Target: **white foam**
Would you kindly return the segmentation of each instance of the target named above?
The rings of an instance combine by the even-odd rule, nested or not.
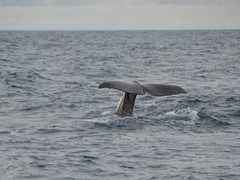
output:
[[[104,116],[112,114],[112,111],[104,111],[100,114]]]
[[[187,108],[181,109],[173,111],[172,111],[165,113],[165,117],[169,118],[180,119],[186,121],[188,121],[188,123],[194,123],[194,125],[196,121],[199,120],[198,112],[194,110],[193,110],[189,107]]]

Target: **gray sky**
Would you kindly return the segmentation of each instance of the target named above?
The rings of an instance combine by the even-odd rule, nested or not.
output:
[[[72,30],[119,29],[230,29],[234,28],[240,29],[240,0],[117,0],[35,0],[0,0],[0,30],[11,29],[15,30],[19,29],[48,30],[55,30],[59,29],[66,30]]]

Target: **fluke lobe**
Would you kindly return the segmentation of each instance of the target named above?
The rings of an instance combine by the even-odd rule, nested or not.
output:
[[[114,81],[108,81],[101,83],[98,88],[107,88],[116,89],[124,92],[123,96],[119,100],[117,108],[116,113],[120,115],[129,115],[133,112],[135,101],[137,95],[143,95],[147,93],[153,96],[167,96],[174,95],[187,92],[184,89],[179,86],[174,85],[156,84],[140,84],[140,83],[136,81],[132,82]]]

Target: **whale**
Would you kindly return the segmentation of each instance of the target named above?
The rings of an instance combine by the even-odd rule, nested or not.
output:
[[[137,81],[130,82],[118,81],[106,81],[101,83],[98,87],[99,88],[106,88],[119,90],[123,92],[123,95],[121,96],[116,109],[116,114],[124,116],[129,115],[133,113],[136,97],[138,95],[143,95],[148,94],[152,96],[168,96],[180,94],[187,93],[182,87],[175,85],[162,84],[152,83],[140,83]]]

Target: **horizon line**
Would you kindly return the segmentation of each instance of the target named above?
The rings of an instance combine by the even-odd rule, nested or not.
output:
[[[88,28],[78,29],[43,29],[36,29],[32,28],[24,29],[18,28],[20,29],[11,28],[13,29],[0,29],[0,31],[188,31],[188,30],[192,31],[197,30],[195,31],[202,30],[222,30],[240,30],[240,28],[145,28],[120,28],[116,29],[110,28],[103,28],[95,29],[91,28],[87,29]]]

